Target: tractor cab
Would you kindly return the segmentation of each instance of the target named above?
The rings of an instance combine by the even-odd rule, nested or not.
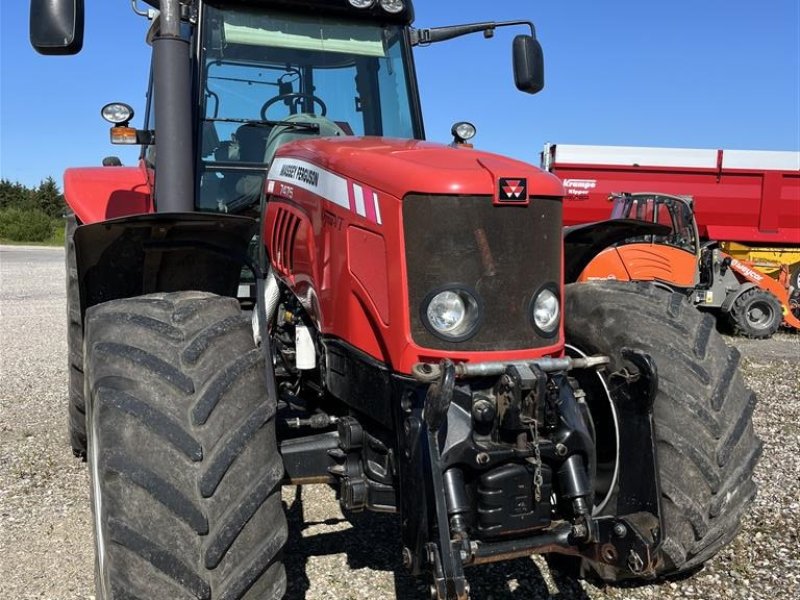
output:
[[[700,253],[699,237],[691,197],[649,193],[638,193],[636,194],[616,194],[611,198],[614,203],[611,219],[631,219],[668,226],[671,231],[664,235],[650,235],[627,240],[623,243],[647,241],[652,244],[665,245],[682,250],[699,257]]]
[[[240,212],[258,202],[266,173],[278,147],[290,141],[312,137],[371,136],[418,139],[424,135],[413,79],[410,75],[409,40],[401,19],[397,22],[373,21],[344,14],[326,14],[320,11],[294,12],[249,5],[204,3],[199,27],[196,71],[199,111],[198,177],[199,187],[197,206],[200,210]]]
[[[700,283],[702,276],[698,268],[701,258],[701,251],[698,232],[690,197],[651,193],[626,194],[612,195],[613,207],[611,219],[628,219],[666,226],[670,231],[665,234],[648,234],[628,238],[599,254],[584,270],[580,280],[607,279],[654,281],[682,288],[691,288]]]
[[[152,47],[152,69],[144,127],[141,131],[128,126],[133,110],[118,101],[106,106],[127,108],[112,124],[112,143],[143,144],[142,161],[151,172],[144,178],[151,187],[155,212],[223,212],[256,216],[267,172],[277,149],[290,141],[311,137],[370,136],[411,140],[425,139],[414,67],[412,49],[478,32],[489,38],[501,27],[528,27],[530,35],[516,35],[513,44],[514,81],[518,90],[533,94],[543,89],[543,58],[533,24],[527,21],[488,22],[423,29],[413,29],[414,11],[411,0],[141,0],[151,8],[142,12],[134,0],[134,12],[151,20],[147,41]],[[42,54],[74,54],[81,50],[83,31],[83,2],[78,0],[31,0],[31,42]]]

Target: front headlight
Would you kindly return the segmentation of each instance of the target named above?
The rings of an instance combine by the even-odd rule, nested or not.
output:
[[[481,319],[481,311],[478,299],[472,292],[458,288],[454,288],[430,293],[422,305],[422,318],[425,325],[431,332],[440,337],[449,341],[461,341],[469,338],[476,332]]]
[[[558,329],[560,317],[560,305],[559,300],[554,288],[548,287],[543,287],[535,296],[532,303],[531,311],[532,321],[535,328],[542,334],[547,337],[554,335]]]

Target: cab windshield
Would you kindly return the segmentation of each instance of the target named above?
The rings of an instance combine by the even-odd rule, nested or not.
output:
[[[200,196],[199,209],[239,212],[257,202],[270,161],[279,146],[293,140],[316,136],[342,136],[363,135],[408,138],[421,137],[412,114],[408,83],[404,30],[398,26],[380,27],[374,24],[321,16],[227,7],[223,9],[206,4],[204,9],[201,56],[202,107]]]

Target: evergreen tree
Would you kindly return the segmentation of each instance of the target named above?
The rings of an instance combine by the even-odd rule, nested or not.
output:
[[[53,218],[62,218],[65,208],[65,201],[53,177],[49,177],[34,188],[29,188],[19,183],[4,179],[0,180],[0,210],[11,208],[17,208],[23,210],[33,210],[38,209]]]
[[[63,217],[65,208],[65,201],[55,181],[52,177],[47,177],[34,192],[36,207],[53,218],[59,218]]]

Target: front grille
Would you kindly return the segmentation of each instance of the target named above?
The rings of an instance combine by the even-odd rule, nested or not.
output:
[[[449,196],[409,195],[404,199],[403,212],[410,309],[411,332],[415,342],[424,348],[460,351],[512,350],[541,347],[553,344],[553,338],[539,336],[531,323],[530,306],[533,295],[547,282],[559,285],[561,273],[561,247],[562,205],[559,198],[532,198],[528,206],[511,205],[495,206],[489,196]],[[421,314],[422,304],[430,292],[449,286],[459,286],[477,291],[483,306],[483,320],[476,334],[465,341],[455,342],[441,339],[426,328]]]

